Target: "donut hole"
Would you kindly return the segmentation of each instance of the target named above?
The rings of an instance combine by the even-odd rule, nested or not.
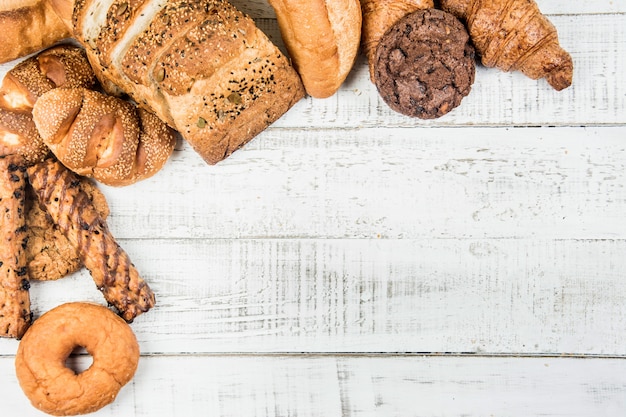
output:
[[[85,347],[81,346],[76,346],[72,351],[65,361],[65,366],[72,371],[77,375],[88,370],[91,366],[93,362],[93,358],[91,354],[87,351]]]

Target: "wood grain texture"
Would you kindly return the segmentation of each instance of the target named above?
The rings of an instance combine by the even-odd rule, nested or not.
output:
[[[626,237],[626,161],[624,157],[626,129],[621,127],[601,128],[473,128],[468,130],[452,128],[422,129],[378,128],[321,132],[317,130],[268,131],[217,167],[208,167],[186,146],[176,152],[165,168],[152,179],[134,185],[130,194],[127,189],[104,188],[112,209],[110,222],[116,236],[127,238],[384,238],[492,238],[597,239]]]
[[[133,261],[157,295],[157,307],[136,319],[132,324],[144,353],[313,352],[448,352],[538,354],[581,354],[626,356],[626,322],[625,240],[457,239],[341,239],[295,240],[291,239],[175,240],[121,240]],[[86,272],[55,282],[34,282],[30,292],[36,316],[65,301],[104,301]],[[0,354],[14,354],[15,340],[1,340]]]
[[[245,356],[142,356],[135,378],[124,388],[111,406],[89,415],[96,417],[127,415],[161,417],[182,415],[199,416],[215,415],[223,417],[264,416],[350,417],[355,416],[425,416],[508,416],[512,417],[545,416],[575,417],[584,416],[620,417],[626,407],[626,362],[618,359],[460,357],[382,356],[309,356],[297,355]],[[6,376],[8,390],[2,392],[3,410],[21,410],[20,417],[43,416],[32,408],[17,387],[10,358],[0,358],[0,372]]]
[[[114,403],[94,416],[399,416],[622,416],[626,415],[626,114],[626,1],[592,1],[538,0],[539,6],[557,27],[562,45],[573,54],[575,69],[574,85],[558,94],[544,82],[480,67],[471,93],[457,109],[442,118],[426,122],[395,114],[383,103],[371,82],[362,56],[338,94],[325,100],[306,98],[254,140],[219,165],[208,166],[182,141],[161,173],[126,188],[102,187],[111,209],[108,226],[157,295],[157,307],[131,324],[143,349],[139,372]],[[104,301],[85,270],[57,282],[33,282],[30,292],[35,316],[67,301]],[[0,415],[41,416],[21,394],[13,369],[16,340],[0,340]],[[284,50],[273,13],[266,0],[234,0]],[[14,64],[0,65],[0,78]]]

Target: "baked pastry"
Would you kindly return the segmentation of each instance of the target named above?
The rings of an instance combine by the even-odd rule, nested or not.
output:
[[[108,303],[117,309],[122,318],[129,322],[155,305],[155,296],[149,286],[141,277],[127,254],[116,241],[109,230],[105,221],[97,212],[87,194],[78,187],[80,182],[76,175],[57,161],[51,158],[28,168],[28,178],[40,202],[71,244],[77,248],[83,265],[88,269],[97,287],[103,294]]]
[[[0,337],[21,338],[29,326],[32,320],[29,291],[30,286],[25,248],[27,242],[25,212],[25,205],[26,169],[23,158],[17,155],[0,157],[0,309]]]
[[[488,67],[495,67],[505,71],[520,71],[531,79],[545,78],[555,90],[560,91],[571,85],[573,76],[573,61],[569,53],[560,46],[556,28],[541,12],[535,0],[441,0],[442,9],[453,14],[465,22],[474,45],[480,56],[482,64]]]
[[[19,63],[6,74],[0,87],[0,107],[15,110],[31,110],[38,97],[54,88],[92,88],[96,82],[96,77],[88,61],[84,49],[70,44],[62,44],[47,49]]]
[[[417,11],[402,17],[383,35],[377,47],[374,61],[375,84],[383,100],[394,110],[405,115],[425,119],[441,117],[459,105],[462,99],[469,94],[475,77],[475,65],[474,50],[469,40],[469,36],[463,24],[453,15],[438,9],[428,9]]]
[[[132,379],[137,368],[140,355],[139,345],[130,326],[104,306],[82,302],[73,302],[60,305],[50,310],[37,319],[18,345],[15,361],[16,376],[23,391],[34,407],[46,413],[57,416],[87,414],[98,410],[114,401],[121,388]],[[88,369],[77,374],[65,364],[72,351],[83,346],[92,357],[93,363]]]
[[[4,34],[10,34],[10,36],[3,36],[0,45],[0,63],[8,62],[12,60],[41,50],[71,36],[71,32],[46,0],[1,0],[0,5],[0,26]]]
[[[41,138],[32,118],[32,110],[35,103],[41,95],[55,88],[70,88],[81,87],[90,88],[95,85],[96,79],[83,49],[72,45],[59,45],[48,49],[19,63],[7,73],[0,87],[0,155],[19,154],[24,157],[28,166],[41,161],[49,154],[49,150]]]
[[[26,213],[27,237],[26,254],[30,279],[45,281],[59,279],[79,270],[83,265],[78,250],[67,238],[59,228],[51,219],[44,207],[40,205],[32,187],[27,186]],[[100,216],[106,220],[109,214],[109,207],[105,197],[91,179],[80,177],[78,187],[87,194]]]
[[[251,18],[238,10],[225,0],[162,0],[112,1],[105,3],[94,0],[53,0],[53,6],[65,21],[71,20],[74,38],[85,46],[90,60],[105,90],[110,93],[125,92],[140,106],[150,110],[182,135],[207,163],[214,164],[224,159],[274,122],[304,96],[304,90],[299,76],[287,59],[262,31],[258,29]]]
[[[359,49],[361,36],[362,14],[359,0],[268,0],[276,14],[281,34],[294,66],[300,75],[306,91],[311,96],[317,98],[326,98],[334,94],[344,82],[353,66]]]
[[[38,99],[33,109],[33,120],[45,144],[64,165],[79,175],[91,177],[104,184],[114,186],[128,185],[152,176],[162,168],[172,153],[176,142],[175,132],[153,114],[122,99],[82,88],[52,89]]]

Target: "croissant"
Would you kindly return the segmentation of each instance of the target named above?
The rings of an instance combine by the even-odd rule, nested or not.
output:
[[[0,155],[20,154],[28,166],[41,161],[49,154],[49,150],[41,138],[32,119],[32,109],[37,99],[43,94],[53,89],[65,87],[93,87],[96,82],[95,75],[92,70],[83,49],[75,46],[67,45],[60,45],[48,49],[19,63],[7,73],[0,87]]]
[[[71,22],[74,38],[83,45],[102,85],[108,93],[125,92],[139,105],[152,111],[162,120],[179,132],[208,163],[213,164],[224,159],[275,121],[304,96],[304,89],[299,76],[288,60],[255,24],[252,19],[224,0],[106,0],[50,0],[63,21]]]
[[[175,132],[151,113],[119,98],[82,88],[52,90],[39,97],[33,109],[33,120],[44,142],[61,163],[79,175],[93,178],[104,184],[114,186],[124,186],[148,178],[160,170],[172,153],[176,140]]]
[[[556,27],[540,12],[535,0],[442,0],[441,5],[443,9],[465,21],[473,43],[481,58],[482,63],[487,67],[496,67],[504,71],[518,70],[532,79],[545,78],[552,87],[559,91],[571,85],[573,74],[573,63],[570,55],[559,44]]]
[[[381,38],[388,29],[397,21],[404,16],[415,11],[434,7],[434,0],[360,0],[363,17],[361,40],[361,46],[364,53],[368,60],[369,66],[370,78],[373,83],[375,79],[374,62],[374,57],[376,49]]]

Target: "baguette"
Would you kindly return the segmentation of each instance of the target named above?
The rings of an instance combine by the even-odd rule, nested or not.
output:
[[[334,94],[345,80],[353,66],[359,50],[362,20],[360,0],[268,0],[276,14],[282,37],[295,66],[301,77],[307,93],[314,98],[325,98]]]
[[[17,58],[22,57],[53,45],[58,42],[71,36],[71,31],[54,11],[50,4],[44,0],[3,0],[0,4],[0,26],[3,32],[11,36],[4,36],[0,45],[0,63],[5,63]]]
[[[254,137],[279,118],[304,96],[304,89],[299,76],[287,59],[255,24],[252,19],[225,1],[215,0],[138,0],[134,1],[110,0],[54,0],[55,6],[67,18],[68,10],[72,10],[72,25],[74,38],[86,48],[89,59],[106,91],[112,93],[124,91],[140,106],[150,110],[182,135],[208,164],[215,164],[227,157]]]

